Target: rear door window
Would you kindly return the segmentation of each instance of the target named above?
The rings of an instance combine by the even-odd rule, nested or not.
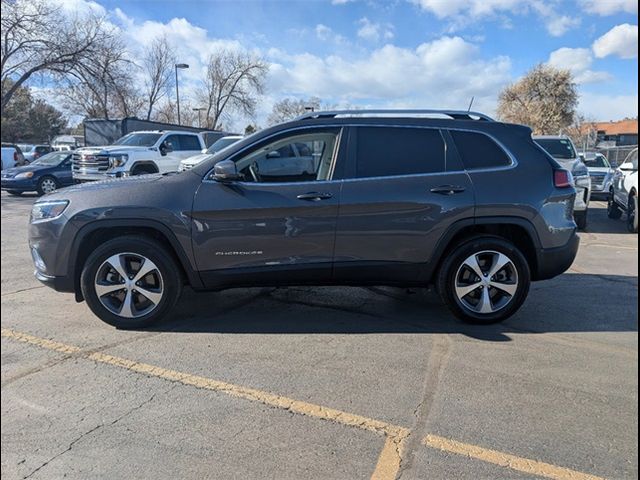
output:
[[[466,169],[477,169],[501,167],[511,165],[511,159],[503,149],[493,140],[485,134],[474,132],[450,130],[450,133],[455,143],[455,145]]]
[[[197,151],[201,150],[201,146],[198,138],[194,135],[177,135],[179,138],[180,150]]]
[[[445,144],[439,129],[408,127],[358,127],[357,132],[356,177],[361,178],[436,173],[445,171]]]

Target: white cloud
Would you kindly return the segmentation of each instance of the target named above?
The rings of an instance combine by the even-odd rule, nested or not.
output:
[[[360,26],[357,32],[358,37],[368,41],[377,42],[381,39],[388,40],[392,39],[394,36],[392,25],[388,24],[382,25],[379,23],[372,23],[366,16],[357,21]]]
[[[317,24],[315,28],[315,34],[318,39],[326,42],[330,41],[334,42],[338,44],[343,44],[347,42],[346,38],[341,35],[336,33],[329,27],[323,24]]]
[[[638,13],[638,0],[581,0],[580,4],[587,13],[600,15],[601,16],[608,16],[623,12],[625,13],[636,14]]]
[[[589,118],[593,118],[597,121],[601,121],[618,120],[622,118],[633,118],[638,116],[638,93],[627,95],[597,94],[584,92],[580,94],[579,107],[579,111]]]
[[[502,24],[503,28],[511,28],[511,21],[508,15],[520,15],[533,12],[539,16],[550,35],[558,37],[580,24],[580,17],[559,14],[556,10],[555,4],[540,0],[410,0],[410,2],[417,5],[422,9],[433,14],[440,19],[447,19],[453,22],[449,27],[449,31],[455,31],[479,19],[486,18],[500,19]]]
[[[594,42],[592,47],[596,57],[601,58],[611,55],[615,55],[624,59],[632,59],[638,57],[638,25],[622,24],[614,27]]]
[[[612,77],[608,72],[600,71],[594,71],[589,68],[593,62],[593,56],[591,50],[586,48],[568,48],[564,47],[552,52],[547,63],[558,68],[570,70],[574,76],[576,82],[580,84],[593,83],[610,80]]]
[[[424,43],[413,49],[387,45],[373,51],[364,58],[353,60],[334,55],[323,58],[308,53],[300,55],[281,56],[270,69],[270,91],[282,92],[282,95],[317,96],[333,102],[364,103],[380,106],[399,105],[421,107],[463,108],[474,95],[478,106],[492,110],[499,90],[510,81],[510,60],[506,57],[497,57],[487,60],[481,58],[477,47],[459,37],[443,37],[428,43]]]
[[[332,0],[331,4],[332,3],[334,5],[343,5],[352,2],[356,0]]]
[[[469,15],[473,17],[490,16],[502,12],[514,10],[515,7],[522,3],[522,0],[411,0],[411,2],[419,6],[424,10],[432,13],[441,19],[462,15]]]

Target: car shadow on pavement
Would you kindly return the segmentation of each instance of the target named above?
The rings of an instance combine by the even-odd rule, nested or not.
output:
[[[595,332],[637,331],[637,277],[613,275],[566,274],[552,280],[533,284],[527,300],[521,310],[507,321],[493,325],[469,325],[455,318],[432,290],[383,287],[307,287],[235,289],[208,293],[197,293],[186,289],[172,316],[151,330],[170,332],[241,334],[426,334],[440,333],[459,334],[476,339],[494,342],[511,341],[510,333]]]
[[[584,233],[613,234],[622,234],[631,235],[627,229],[626,214],[623,215],[621,219],[614,220],[607,217],[607,207],[606,202],[591,202],[588,214],[588,223]]]

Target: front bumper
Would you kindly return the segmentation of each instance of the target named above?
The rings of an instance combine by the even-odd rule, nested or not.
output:
[[[69,277],[65,276],[62,277],[50,276],[36,269],[34,273],[35,278],[43,284],[59,292],[73,293],[75,290],[73,281]]]
[[[552,278],[561,274],[570,268],[578,252],[580,239],[578,235],[574,232],[569,241],[563,246],[555,248],[541,249],[537,250],[537,270],[533,276],[533,280],[543,280]]]
[[[33,191],[37,190],[37,185],[33,178],[29,179],[2,178],[0,181],[0,187],[2,190],[23,191]]]

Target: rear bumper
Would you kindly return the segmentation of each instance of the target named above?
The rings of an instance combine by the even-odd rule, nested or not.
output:
[[[537,271],[533,277],[533,280],[543,280],[552,278],[561,274],[570,268],[578,252],[580,240],[578,234],[574,234],[565,246],[548,249],[539,249],[537,252]]]

